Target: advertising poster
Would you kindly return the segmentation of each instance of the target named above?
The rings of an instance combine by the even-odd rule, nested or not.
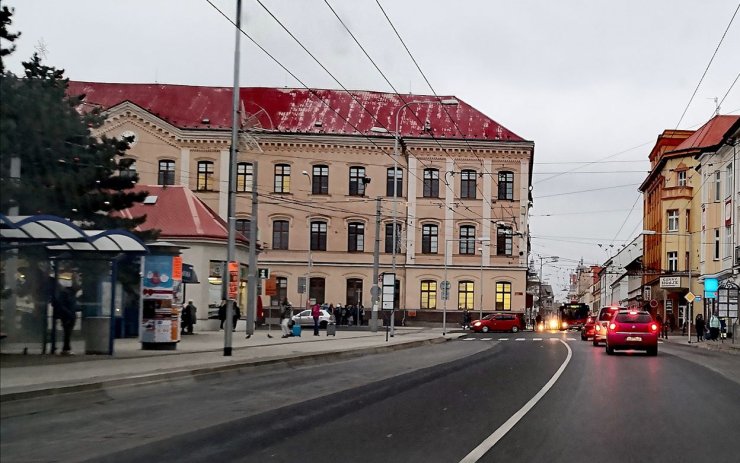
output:
[[[142,312],[140,338],[141,343],[171,343],[179,341],[180,325],[179,315],[182,302],[182,284],[175,276],[181,275],[181,259],[178,263],[173,256],[151,255],[144,258],[141,289],[142,293]],[[177,263],[179,268],[175,268]]]

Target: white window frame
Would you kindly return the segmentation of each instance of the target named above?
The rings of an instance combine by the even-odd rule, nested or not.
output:
[[[733,254],[733,233],[732,226],[730,225],[725,227],[724,258],[732,258]]]
[[[667,232],[679,232],[679,212],[677,209],[667,210]]]
[[[714,229],[715,234],[714,239],[714,244],[713,259],[715,260],[719,260],[720,258],[720,232],[719,228],[715,228],[717,229]]]
[[[678,252],[676,251],[671,251],[667,253],[667,255],[668,271],[672,272],[676,272],[677,271],[678,261]]]
[[[722,192],[721,185],[721,171],[717,170],[715,173],[714,179],[715,183],[715,194],[714,201],[717,202],[721,201],[722,197],[721,196]]]
[[[687,177],[686,172],[687,171],[683,170],[677,172],[677,186],[682,187],[686,186],[687,182]]]

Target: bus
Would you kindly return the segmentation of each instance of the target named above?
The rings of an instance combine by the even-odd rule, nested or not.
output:
[[[565,303],[560,306],[558,312],[558,325],[560,330],[576,329],[581,330],[586,322],[590,312],[590,307],[584,303]]]

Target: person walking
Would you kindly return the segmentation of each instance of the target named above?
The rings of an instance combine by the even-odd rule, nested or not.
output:
[[[76,320],[76,307],[75,288],[65,288],[52,280],[54,287],[51,302],[53,310],[53,317],[54,321],[59,320],[62,326],[63,332],[63,347],[60,355],[73,355],[71,348],[71,336]]]
[[[705,328],[705,322],[703,318],[702,314],[698,314],[696,318],[695,325],[697,338],[697,342],[701,342],[703,340]]]
[[[241,317],[241,312],[240,308],[236,302],[237,301],[234,301],[233,308],[232,321],[233,319],[232,327],[232,331],[236,331],[236,326],[238,321]]]
[[[711,340],[715,341],[718,339],[721,325],[720,320],[716,313],[712,313],[709,323],[710,335]]]
[[[464,310],[463,317],[463,321],[462,325],[463,329],[470,329],[471,317],[469,310],[466,307]]]
[[[220,321],[220,329],[224,329],[224,323],[226,319],[226,300],[222,300],[222,301],[219,307],[218,313],[218,317]]]
[[[318,303],[314,303],[311,308],[311,314],[313,319],[314,325],[314,336],[319,336],[319,318],[321,314],[321,312],[320,307]]]
[[[292,318],[292,308],[290,304],[285,301],[280,317],[280,324],[282,332],[283,333],[282,338],[286,338],[290,336],[290,330],[289,323]]]
[[[189,300],[187,305],[183,309],[181,316],[181,334],[193,335],[193,325],[195,324],[197,308],[194,305],[192,300]]]

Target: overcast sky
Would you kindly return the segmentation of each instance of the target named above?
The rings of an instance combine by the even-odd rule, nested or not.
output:
[[[648,154],[658,134],[667,128],[695,129],[714,115],[714,98],[723,99],[721,114],[740,114],[740,82],[728,91],[740,72],[740,18],[735,18],[681,124],[677,124],[738,5],[737,0],[505,1],[379,0],[437,93],[457,96],[522,137],[535,142],[534,204],[531,226],[533,255],[561,256],[560,262],[544,269],[559,296],[566,287],[568,274],[582,257],[586,263],[602,263],[641,230],[642,200],[637,189],[649,170]],[[15,73],[35,50],[44,49],[48,63],[64,69],[70,79],[107,82],[152,82],[197,85],[232,86],[233,78],[234,27],[206,0],[50,1],[25,0],[3,2],[15,8],[14,29],[23,34],[8,64]],[[264,4],[348,89],[392,91],[344,29],[323,0],[261,0]],[[328,0],[398,91],[425,94],[432,93],[392,30],[375,0]],[[311,88],[340,88],[254,0],[243,0],[243,29]],[[241,86],[303,87],[249,41],[242,39]],[[211,0],[231,18],[235,15],[235,1]]]

